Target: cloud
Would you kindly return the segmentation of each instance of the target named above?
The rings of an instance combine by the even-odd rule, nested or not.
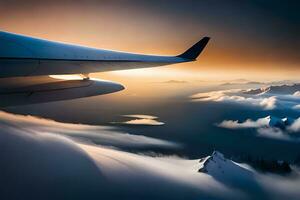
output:
[[[175,156],[163,157],[152,157],[87,143],[82,143],[70,134],[87,133],[87,138],[93,130],[97,135],[104,131],[114,131],[109,129],[100,127],[80,124],[69,124],[28,116],[14,115],[0,111],[0,154],[1,166],[0,171],[1,175],[0,186],[1,190],[0,199],[112,199],[183,199],[239,199],[257,199],[266,195],[273,199],[273,189],[279,187],[282,180],[286,184],[291,185],[296,182],[286,178],[270,177],[254,172],[255,177],[244,187],[235,187],[235,185],[242,185],[246,183],[229,184],[224,180],[219,180],[208,174],[198,172],[199,167],[199,160],[192,160],[180,158]],[[274,197],[279,196],[284,199],[287,197],[296,199],[299,195],[299,184],[289,189],[290,194],[282,190],[276,190]],[[280,182],[273,187],[272,181]],[[129,136],[131,139],[136,138]],[[115,141],[114,137],[110,138]]]
[[[218,124],[219,127],[231,129],[249,128],[256,128],[265,127],[269,126],[269,122],[268,117],[264,118],[261,118],[254,121],[250,119],[247,119],[247,120],[243,122],[239,122],[236,120],[225,120]]]
[[[260,107],[265,110],[272,110],[278,108],[290,109],[294,109],[299,110],[300,100],[299,98],[300,94],[300,84],[293,84],[291,85],[286,85],[270,86],[262,88],[254,89],[235,89],[215,91],[200,93],[191,96],[193,101],[202,101],[225,102],[240,104],[247,106],[249,105],[254,106]]]
[[[124,115],[122,116],[132,118],[145,119],[157,119],[158,117],[150,115],[146,115],[136,114],[134,115]]]
[[[154,126],[161,125],[165,124],[163,122],[159,122],[155,120],[149,119],[132,119],[134,120],[130,120],[125,122],[121,122],[122,124],[133,125],[152,125]]]
[[[265,174],[260,174],[245,164],[236,164],[248,170],[253,176],[247,178],[246,180],[239,176],[240,171],[232,171],[232,168],[225,168],[226,170],[220,166],[216,166],[214,173],[219,173],[220,176],[225,175],[225,179],[217,179],[212,175],[205,173],[198,173],[200,166],[199,160],[189,160],[176,157],[151,157],[124,152],[117,150],[85,145],[80,145],[95,161],[105,175],[114,180],[112,183],[124,187],[124,190],[130,191],[130,187],[138,190],[132,194],[131,199],[135,199],[134,196],[138,195],[140,200],[147,197],[150,199],[156,198],[173,199],[182,199],[182,195],[187,199],[251,199],[286,199],[287,196],[290,199],[297,199],[300,194],[299,185],[300,179],[297,177],[288,177]],[[293,185],[293,187],[289,188],[287,192],[284,188],[288,188],[284,185]],[[276,184],[271,184],[274,180]],[[274,193],[273,189],[278,189]],[[155,193],[152,192],[155,188]]]
[[[155,116],[145,115],[123,115],[124,117],[131,118],[136,118],[134,119],[123,122],[112,122],[115,124],[134,125],[147,125],[156,126],[165,125],[163,124],[165,123],[155,120],[159,118]]]
[[[293,95],[293,96],[300,97],[300,91],[296,91]]]
[[[105,174],[112,179],[114,183],[120,184],[129,191],[133,188],[138,188],[138,190],[130,195],[139,196],[139,199],[149,198],[150,199],[156,198],[179,199],[184,195],[186,199],[202,198],[209,199],[237,199],[243,197],[243,194],[218,182],[212,177],[208,175],[198,173],[198,160],[188,160],[176,157],[151,157],[143,155],[137,155],[132,153],[124,152],[117,150],[99,147],[85,145],[81,145],[82,148],[87,151],[89,155],[93,158]],[[153,193],[153,189],[155,189],[155,193]]]
[[[54,199],[69,199],[90,198],[98,192],[95,189],[95,185],[106,187],[103,181],[105,179],[100,169],[83,149],[79,148],[72,140],[62,136],[45,132],[40,132],[33,127],[29,129],[24,127],[16,121],[11,121],[2,119],[6,116],[10,118],[10,114],[5,114],[1,112],[0,127],[0,158],[1,164],[0,171],[1,175],[0,186],[0,199],[43,199],[47,200]],[[105,196],[107,191],[103,190],[103,196]],[[79,190],[78,182],[82,186]]]
[[[289,140],[293,141],[291,137],[287,134],[282,131],[281,129],[277,128],[266,127],[264,128],[258,128],[257,130],[258,136],[269,138],[276,139],[285,140]]]
[[[29,116],[16,115],[7,113],[0,111],[0,124],[9,124],[23,129],[29,132],[48,133],[67,136],[71,138],[87,142],[104,145],[122,147],[138,147],[155,146],[160,147],[175,148],[181,145],[171,142],[141,135],[133,135],[119,131],[115,131],[112,127],[104,126],[96,126],[80,124],[74,124],[57,122],[52,120],[46,119],[42,119],[37,117]]]
[[[23,116],[0,112],[0,154],[1,166],[0,171],[1,175],[0,186],[1,190],[0,199],[121,199],[182,199],[182,195],[188,199],[202,198],[207,199],[239,199],[243,197],[242,193],[226,186],[205,174],[199,174],[197,170],[198,160],[188,160],[176,157],[153,157],[125,152],[120,150],[78,141],[73,135],[80,134],[80,137],[90,138],[91,131],[101,135],[103,131],[109,131],[105,128],[101,129],[97,126],[62,123],[30,116]],[[121,134],[116,135],[110,130],[114,137],[101,136],[103,140],[113,140],[108,143],[113,145],[116,141],[115,137],[121,137],[123,143],[127,142],[132,145],[131,139],[134,144],[153,144],[153,140],[143,140],[130,135],[126,138],[122,138]]]
[[[259,182],[260,182],[262,187],[266,192],[267,193],[271,194],[270,199],[278,200],[287,199],[291,200],[295,200],[299,199],[300,191],[299,187],[300,185],[300,178],[295,178],[299,176],[299,172],[298,168],[295,172],[296,177],[295,176],[291,176],[283,177],[279,175],[270,174],[266,175],[259,175],[258,178]]]
[[[265,109],[270,110],[274,109],[276,106],[276,104],[277,100],[275,96],[271,96],[273,97],[265,98],[261,99],[259,103],[259,105],[260,105],[265,108]]]
[[[299,118],[295,120],[293,124],[288,127],[288,130],[294,132],[300,132],[300,116]]]
[[[256,120],[248,119],[243,122],[240,122],[236,120],[224,120],[216,126],[229,129],[240,129],[255,128],[258,134],[258,136],[271,138],[275,139],[279,139],[293,141],[300,141],[300,139],[296,138],[297,137],[292,137],[291,133],[294,132],[300,132],[300,118],[299,118],[295,120],[285,118],[291,121],[287,122],[291,124],[284,124],[284,119],[277,118],[275,117],[268,116],[264,118],[260,118]]]
[[[243,94],[244,90],[237,89],[234,89],[230,90],[226,90],[216,91],[204,93],[199,93],[191,96],[194,102],[195,101],[206,101],[223,102],[227,102],[240,103],[238,104],[257,106],[261,107],[266,110],[271,110],[275,108],[276,108],[277,100],[276,96],[266,97],[247,95]]]
[[[293,105],[293,109],[300,110],[300,104],[298,104],[294,106]]]
[[[239,89],[232,89],[230,90],[225,90],[215,91],[199,93],[192,95],[191,98],[196,101],[222,101],[224,98],[225,97],[229,98],[229,94],[232,94],[237,93],[243,91]]]
[[[224,83],[220,84],[220,86],[236,86],[247,87],[252,86],[250,87],[257,86],[265,86],[267,89],[270,86],[277,86],[288,85],[293,86],[291,85],[300,84],[294,81],[288,80],[277,81],[269,82],[265,82],[253,81],[245,79],[237,79],[235,80],[230,80]],[[223,83],[225,81],[224,79]]]

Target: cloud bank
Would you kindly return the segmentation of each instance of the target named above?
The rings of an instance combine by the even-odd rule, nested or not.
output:
[[[241,183],[229,184],[225,180],[219,179],[205,173],[199,173],[199,160],[191,160],[175,157],[152,157],[126,152],[119,149],[110,148],[85,142],[90,138],[91,133],[98,134],[105,144],[116,145],[128,143],[128,145],[146,145],[153,144],[153,140],[130,136],[122,137],[120,133],[106,127],[77,124],[69,124],[28,116],[14,115],[0,111],[0,156],[1,162],[0,199],[7,199],[81,199],[184,199],[244,199],[265,197],[266,193],[273,199],[278,196],[284,198],[297,199],[300,194],[299,188],[295,186],[291,190],[292,195],[287,194],[284,190],[277,190],[273,198],[273,181],[277,181],[276,188],[281,186],[281,180],[285,180],[284,184],[292,184],[296,182],[287,178],[269,177],[253,172],[255,176],[245,185]],[[160,141],[159,145],[166,145],[165,141]],[[107,133],[113,133],[113,137],[108,137]],[[78,140],[78,135],[84,139]],[[121,137],[117,141],[115,137]],[[132,143],[131,139],[136,140]]]
[[[215,91],[200,93],[191,96],[192,101],[202,101],[225,102],[240,104],[246,106],[250,106],[248,105],[259,107],[265,110],[272,110],[278,108],[287,108],[292,109],[299,110],[300,98],[299,99],[300,94],[299,87],[300,89],[300,84],[296,84],[292,85],[271,86],[263,88],[255,89],[235,89]]]
[[[112,122],[115,124],[132,125],[142,125],[157,126],[164,125],[164,123],[156,120],[159,118],[155,116],[145,115],[123,115],[124,117],[131,118],[135,118],[124,122]]]
[[[106,126],[96,126],[80,124],[74,124],[57,122],[52,120],[39,118],[38,117],[17,115],[10,114],[0,111],[0,124],[9,124],[29,132],[45,133],[49,133],[57,135],[63,135],[84,142],[105,145],[109,146],[124,147],[138,147],[153,146],[173,148],[179,147],[181,145],[171,142],[141,135],[133,135],[119,131],[116,131],[114,128]]]
[[[264,118],[260,118],[256,120],[248,119],[242,122],[240,122],[237,120],[225,120],[218,124],[216,125],[222,128],[231,129],[244,129],[253,128],[257,130],[258,136],[266,137],[271,138],[277,139],[281,139],[293,141],[300,141],[300,138],[295,137],[291,134],[295,133],[299,133],[300,131],[300,118],[296,119],[296,120],[288,118],[284,118],[282,119],[274,117],[268,116]]]
[[[300,97],[300,91],[296,91],[293,95],[297,97]]]
[[[216,91],[204,93],[199,93],[191,96],[194,102],[195,101],[206,101],[223,102],[240,103],[238,104],[257,106],[262,108],[266,110],[271,110],[275,108],[276,108],[277,100],[276,96],[266,97],[265,98],[258,96],[260,97],[251,97],[251,95],[244,95],[242,94],[243,90],[235,89],[233,90],[228,90]]]
[[[1,162],[0,199],[108,199],[182,199],[183,196],[189,199],[201,198],[210,199],[239,199],[241,193],[225,186],[207,175],[199,175],[197,171],[198,160],[187,160],[175,157],[152,157],[125,152],[118,149],[95,145],[94,142],[87,143],[91,136],[100,135],[97,139],[104,140],[104,144],[119,147],[119,145],[154,145],[171,146],[175,144],[146,137],[137,137],[115,132],[107,127],[62,123],[30,116],[23,116],[0,112],[0,158]],[[107,136],[112,133],[111,137]]]
[[[256,120],[255,121],[251,119],[247,119],[247,120],[243,122],[239,122],[238,120],[225,120],[218,124],[219,127],[231,129],[249,128],[255,128],[268,127],[269,125],[269,121],[268,117],[264,118],[260,118]]]
[[[295,120],[293,124],[288,127],[288,130],[294,132],[300,132],[300,118],[299,118]]]

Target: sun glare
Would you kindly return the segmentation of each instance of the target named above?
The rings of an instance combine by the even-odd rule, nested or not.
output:
[[[55,79],[68,80],[81,80],[84,78],[78,74],[73,74],[71,75],[50,75],[48,76]]]

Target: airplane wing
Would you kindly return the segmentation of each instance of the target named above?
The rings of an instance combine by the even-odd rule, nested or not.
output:
[[[31,77],[24,77],[2,78],[0,80],[0,107],[7,107],[49,102],[67,100],[94,96],[112,93],[119,91],[125,89],[121,84],[109,81],[96,79],[80,79],[80,77],[73,80],[67,80],[55,78],[52,78],[48,76],[33,76]]]
[[[145,55],[92,48],[56,42],[0,31],[0,107],[29,104],[72,99],[111,93],[125,89],[122,85],[113,82],[86,78],[74,80],[64,80],[53,79],[47,76],[49,75],[80,74],[87,74],[95,72],[101,72],[119,70],[142,68],[154,67],[179,63],[195,61],[210,40],[207,36],[203,38],[189,49],[180,55],[174,56]]]
[[[80,46],[61,43],[40,39],[4,32],[0,32],[0,77],[31,76],[46,75],[69,74],[86,74],[95,72],[99,72],[130,69],[153,67],[178,63],[194,61],[202,51],[210,39],[205,37],[181,55],[175,56],[167,56],[145,55],[114,51],[91,48]]]

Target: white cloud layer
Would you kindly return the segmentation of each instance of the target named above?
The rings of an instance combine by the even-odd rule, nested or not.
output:
[[[232,90],[228,90],[216,91],[204,93],[199,93],[191,96],[194,102],[195,101],[204,101],[225,102],[230,102],[242,104],[247,105],[257,106],[261,107],[266,110],[271,110],[275,108],[276,108],[277,99],[276,96],[265,97],[259,96],[249,95],[245,95],[243,96],[242,92],[244,91],[239,89],[236,89]]]
[[[248,128],[256,128],[265,127],[269,126],[269,121],[267,117],[265,118],[260,118],[254,121],[251,119],[247,119],[246,121],[242,122],[238,122],[238,120],[225,120],[218,124],[219,127],[231,129]]]
[[[300,97],[300,91],[296,91],[293,95],[297,97]]]
[[[164,125],[164,123],[157,120],[158,118],[159,117],[148,115],[123,115],[124,117],[131,118],[135,118],[124,122],[112,122],[116,124],[134,125],[146,125],[157,126]]]
[[[50,133],[59,135],[63,135],[79,140],[84,140],[84,142],[91,142],[97,144],[112,146],[129,147],[150,146],[167,147],[174,148],[179,147],[179,144],[167,141],[154,138],[148,137],[141,135],[133,135],[119,131],[115,131],[112,127],[104,126],[94,126],[90,125],[78,124],[62,123],[47,119],[37,118],[39,117],[16,115],[10,114],[0,111],[0,123],[5,124],[7,123],[12,125],[13,124],[29,132]]]
[[[294,132],[300,132],[300,118],[299,118],[283,127],[285,129],[279,128],[281,127],[276,126],[276,123],[283,123],[282,119],[270,117],[271,116],[268,116],[264,118],[260,118],[256,120],[248,119],[242,122],[240,122],[237,120],[224,120],[220,123],[216,125],[223,128],[231,129],[254,128],[256,129],[259,136],[277,139],[280,139],[294,141],[300,141],[300,139],[296,138],[291,135]]]
[[[126,152],[116,149],[80,142],[74,135],[82,137],[100,135],[100,139],[110,144],[153,144],[153,139],[130,136],[123,137],[112,129],[105,127],[62,123],[30,116],[16,115],[0,112],[0,156],[1,164],[0,171],[1,175],[0,186],[1,190],[0,199],[79,199],[184,199],[261,199],[266,196],[272,199],[297,199],[300,194],[299,184],[293,179],[281,177],[271,177],[254,172],[254,176],[247,185],[243,182],[233,184],[217,179],[207,174],[197,172],[199,165],[199,160],[189,160],[176,157],[152,157]],[[294,185],[287,191],[280,187],[285,185]],[[165,141],[160,141],[159,144],[166,145]],[[276,181],[276,187],[272,184]],[[111,132],[113,137],[108,136]],[[121,138],[116,140],[116,136]]]
[[[293,109],[300,110],[300,104],[298,104],[294,106],[293,105]]]
[[[125,152],[117,149],[94,145],[79,141],[73,135],[89,138],[96,135],[100,135],[100,139],[111,145],[117,144],[140,145],[174,145],[166,142],[145,137],[137,137],[130,135],[123,137],[121,133],[117,133],[105,127],[62,123],[30,116],[23,116],[0,112],[0,154],[1,166],[0,171],[1,175],[0,186],[1,190],[0,199],[20,199],[18,195],[22,194],[22,199],[150,199],[182,199],[182,195],[188,199],[202,198],[207,199],[240,199],[244,194],[226,186],[205,174],[199,174],[197,170],[198,160],[188,160],[175,157],[153,157]],[[111,138],[106,134],[112,134]]]
[[[300,118],[296,119],[292,125],[288,127],[288,130],[294,132],[300,132]]]
[[[287,85],[271,86],[263,88],[255,89],[234,89],[215,91],[200,93],[190,96],[195,101],[203,101],[224,102],[228,102],[240,104],[248,106],[248,105],[260,107],[265,110],[272,110],[278,108],[278,107],[299,110],[300,100],[300,91],[296,91],[300,89],[300,84],[293,84],[291,85]]]

